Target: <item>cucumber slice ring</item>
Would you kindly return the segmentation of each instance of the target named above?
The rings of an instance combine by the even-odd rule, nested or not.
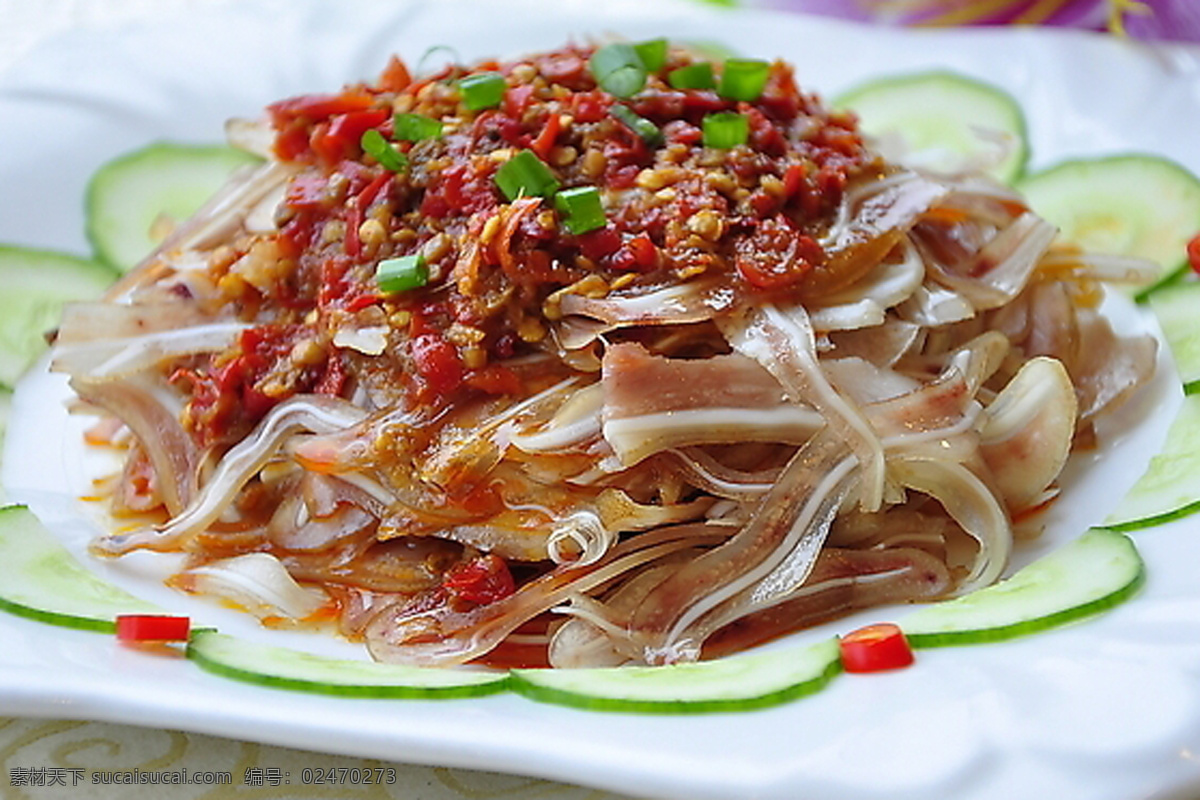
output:
[[[115,633],[115,617],[120,614],[145,613],[163,613],[161,609],[101,580],[87,570],[51,535],[34,515],[24,506],[10,506],[0,510],[0,607],[12,613],[59,626],[109,633]]]
[[[847,108],[859,115],[863,131],[873,136],[894,132],[902,135],[914,154],[931,153],[954,160],[985,152],[991,146],[976,133],[977,129],[993,131],[1012,138],[1013,151],[988,173],[1006,183],[1013,183],[1023,174],[1028,160],[1027,127],[1021,107],[1009,94],[994,86],[954,72],[934,71],[875,80],[855,88],[834,100],[835,108]],[[940,165],[953,171],[955,164]]]
[[[517,693],[542,702],[600,711],[677,714],[745,711],[768,707],[817,692],[842,671],[838,641],[833,639],[810,646],[728,657],[719,660],[654,667],[627,667],[584,669],[518,669],[512,671],[511,688]]]
[[[1162,452],[1152,458],[1145,472],[1130,490],[1115,511],[1105,521],[1103,527],[1116,531],[1129,531],[1156,525],[1187,516],[1200,510],[1200,395],[1190,395],[1185,397],[1175,419],[1169,428]]]
[[[1183,392],[1188,395],[1200,393],[1200,316],[1196,313],[1200,306],[1200,283],[1180,283],[1160,289],[1149,296],[1149,303],[1157,318],[1173,357],[1183,385]]]
[[[93,176],[86,190],[86,233],[99,259],[122,272],[129,270],[153,250],[156,244],[149,231],[157,218],[163,213],[180,222],[188,218],[221,187],[238,167],[261,162],[258,157],[233,148],[219,145],[189,145],[167,142],[157,142],[119,157],[105,164]]]
[[[508,676],[505,672],[486,672],[444,668],[426,668],[328,658],[295,650],[245,641],[209,630],[194,633],[187,650],[187,656],[205,670],[226,677],[263,686],[347,697],[424,699],[476,697],[497,693],[507,688]]]
[[[1159,288],[1174,281],[1186,268],[1186,243],[1200,230],[1200,180],[1181,165],[1156,155],[1124,154],[1095,159],[1070,160],[1021,180],[1017,186],[1035,211],[1060,228],[1062,239],[1090,251],[1146,258],[1163,266],[1160,278],[1134,295],[1140,301]]]
[[[1137,592],[1144,580],[1144,565],[1131,540],[1123,534],[1103,529],[1092,529],[1074,541],[1022,569],[1006,580],[977,592],[915,612],[899,622],[913,647],[934,647],[999,641],[1044,630],[1095,614],[1119,604]]]
[[[64,302],[97,298],[117,277],[116,273],[104,265],[59,252],[0,245],[0,284],[5,290],[0,296],[0,384],[11,387],[33,359],[47,347],[43,335],[57,324]]]

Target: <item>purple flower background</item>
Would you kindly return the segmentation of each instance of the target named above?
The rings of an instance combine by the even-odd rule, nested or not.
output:
[[[1200,42],[1200,0],[758,0],[758,4],[780,9],[892,24],[927,25],[945,25],[1044,24],[1110,31],[1140,39]]]

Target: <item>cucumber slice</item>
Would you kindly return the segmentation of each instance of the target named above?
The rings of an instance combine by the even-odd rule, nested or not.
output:
[[[86,232],[98,259],[123,272],[129,270],[158,245],[150,232],[162,214],[179,223],[193,215],[227,180],[238,167],[262,161],[256,156],[227,146],[198,146],[159,142],[123,155],[101,167],[89,182],[86,195]]]
[[[0,510],[0,607],[13,613],[60,626],[111,633],[115,632],[115,616],[128,613],[164,613],[158,607],[143,601],[100,579],[82,567],[25,506],[8,506]]]
[[[1149,296],[1149,303],[1157,318],[1173,357],[1186,395],[1200,392],[1200,305],[1200,282],[1188,282],[1162,288]]]
[[[1033,209],[1061,229],[1061,237],[1089,251],[1146,258],[1163,266],[1160,278],[1134,295],[1139,301],[1177,277],[1186,267],[1186,243],[1200,231],[1200,181],[1183,166],[1156,155],[1128,154],[1101,158],[1068,161],[1024,179],[1017,185]]]
[[[1011,142],[1012,150],[988,173],[1002,182],[1012,183],[1023,173],[1028,157],[1026,123],[1020,106],[1010,95],[996,87],[956,73],[936,71],[875,80],[851,90],[834,100],[834,108],[853,110],[859,117],[862,130],[873,137],[896,132],[902,135],[911,152],[905,162],[943,171],[954,171],[975,157],[986,154],[997,146],[986,138],[990,134],[999,134]]]
[[[1129,531],[1156,525],[1187,516],[1200,510],[1200,395],[1191,395],[1186,397],[1168,431],[1162,452],[1151,459],[1147,469],[1126,495],[1116,509],[1105,521],[1103,527],[1116,531]]]
[[[461,669],[425,668],[329,658],[294,650],[250,642],[208,630],[196,632],[189,641],[187,656],[207,671],[244,682],[286,689],[343,696],[385,698],[455,698],[480,696],[500,692],[507,687],[508,673],[473,671]]]
[[[678,714],[752,710],[781,703],[818,691],[842,670],[838,640],[833,639],[810,646],[729,657],[719,660],[658,667],[631,667],[583,669],[513,669],[511,689],[534,700],[586,709]]]
[[[62,253],[4,245],[0,245],[0,284],[4,290],[0,295],[0,384],[11,387],[34,359],[47,347],[44,334],[57,324],[64,302],[97,298],[117,276],[106,266]]]
[[[1009,579],[966,596],[925,608],[900,621],[900,625],[913,647],[930,647],[998,641],[1043,630],[1105,610],[1130,597],[1140,586],[1143,579],[1143,563],[1132,542],[1123,534],[1101,529],[1091,529],[1076,540],[1020,570]]]

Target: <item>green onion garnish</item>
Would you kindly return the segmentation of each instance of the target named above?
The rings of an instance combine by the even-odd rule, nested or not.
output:
[[[555,205],[558,211],[564,215],[563,223],[569,232],[576,235],[604,227],[606,223],[606,217],[598,188],[591,186],[586,186],[561,191],[555,197]]]
[[[376,283],[380,291],[388,294],[401,292],[425,286],[429,279],[429,272],[422,254],[418,254],[389,259],[379,262],[375,275]]]
[[[600,48],[593,53],[589,62],[590,69],[597,82],[602,89],[618,97],[624,98],[632,96],[642,89],[646,80],[646,69],[633,45],[625,43],[614,43]]]
[[[701,90],[709,90],[717,87],[711,62],[697,62],[687,66],[678,68],[668,73],[668,82],[674,88],[684,90],[690,89]]]
[[[394,115],[394,138],[399,141],[409,141],[414,142],[439,138],[442,132],[442,122],[424,115],[412,113],[399,113]]]
[[[718,92],[723,97],[734,100],[749,102],[756,100],[761,94],[769,76],[770,64],[765,61],[748,59],[730,58],[725,61],[723,72]]]
[[[619,104],[614,104],[610,109],[611,114],[632,130],[648,144],[653,145],[661,143],[663,139],[662,131],[652,122],[638,115],[626,106]]]
[[[632,46],[640,59],[643,67],[648,72],[656,72],[662,69],[666,62],[668,50],[668,41],[664,38],[659,38],[638,43]]]
[[[557,191],[560,185],[552,171],[531,150],[525,149],[505,162],[497,171],[494,177],[495,183],[510,202],[522,196],[530,197],[537,196],[549,198]]]
[[[378,130],[371,129],[364,132],[360,140],[363,151],[374,158],[384,168],[393,172],[401,172],[406,170],[408,166],[408,160],[405,154],[398,151],[390,144],[386,140]]]
[[[503,75],[497,72],[482,72],[462,78],[457,83],[463,105],[471,111],[477,111],[498,106],[503,99],[507,86]]]
[[[704,146],[713,148],[728,149],[748,142],[749,126],[748,118],[740,114],[729,112],[723,112],[706,115],[702,122],[702,137]]]

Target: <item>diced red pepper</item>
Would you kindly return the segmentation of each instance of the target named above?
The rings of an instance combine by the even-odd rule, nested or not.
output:
[[[400,92],[407,88],[412,82],[411,75],[404,62],[393,54],[378,81],[379,88],[384,91],[395,92]]]
[[[668,143],[678,143],[693,146],[700,143],[703,135],[701,129],[682,120],[674,120],[664,125],[662,130],[664,137]]]
[[[512,575],[503,559],[493,554],[489,554],[455,565],[443,577],[442,587],[454,597],[481,605],[486,605],[502,599],[512,594],[515,590],[515,582]]]
[[[339,95],[323,94],[302,95],[277,102],[267,107],[277,129],[281,129],[287,121],[303,118],[312,121],[318,121],[339,114],[344,114],[367,110],[374,102],[374,97],[369,93],[358,91],[351,91]]]
[[[572,84],[584,77],[586,65],[584,59],[574,53],[558,53],[541,57],[536,63],[537,69],[542,76],[549,81],[566,85]]]
[[[544,161],[549,160],[550,153],[561,130],[560,116],[553,112],[548,115],[546,122],[539,135],[532,141],[530,148]]]
[[[633,237],[622,246],[610,259],[609,266],[615,270],[628,271],[650,272],[659,267],[660,261],[658,249],[647,233],[642,233]]]
[[[813,238],[794,229],[785,218],[777,217],[763,221],[752,235],[741,240],[736,245],[735,264],[742,277],[755,288],[766,290],[778,290],[795,284],[825,257],[823,248]]]
[[[347,379],[344,363],[340,355],[335,352],[328,358],[324,374],[314,388],[314,393],[332,396],[340,396],[345,386]]]
[[[504,96],[504,110],[508,116],[516,120],[520,120],[533,98],[535,87],[531,84],[524,84],[507,89]]]
[[[805,165],[801,163],[792,163],[786,169],[783,176],[784,194],[784,198],[789,200],[799,192],[803,185],[804,179],[807,173],[807,169]]]
[[[428,333],[416,337],[412,343],[412,354],[418,372],[436,393],[445,394],[453,391],[463,382],[464,368],[456,348],[436,333]]]
[[[593,261],[597,261],[616,252],[622,246],[622,237],[611,224],[604,228],[589,232],[576,237],[582,254]]]
[[[842,663],[845,670],[852,673],[866,673],[898,669],[911,665],[914,661],[914,655],[903,632],[897,625],[889,623],[880,623],[859,629],[839,638]]]
[[[116,635],[119,640],[125,642],[154,642],[187,641],[190,633],[190,619],[186,617],[161,615],[117,615],[116,620]]]
[[[578,92],[572,95],[570,101],[572,115],[576,121],[584,123],[597,122],[605,118],[612,101],[611,96],[598,90],[587,92]]]
[[[336,116],[327,122],[318,124],[312,133],[311,145],[314,152],[328,164],[333,164],[355,156],[360,152],[360,143],[363,133],[384,123],[390,116],[388,111],[381,109],[375,110],[357,111]]]
[[[1191,240],[1187,246],[1187,253],[1189,262],[1193,271],[1200,273],[1200,235],[1197,236]]]

